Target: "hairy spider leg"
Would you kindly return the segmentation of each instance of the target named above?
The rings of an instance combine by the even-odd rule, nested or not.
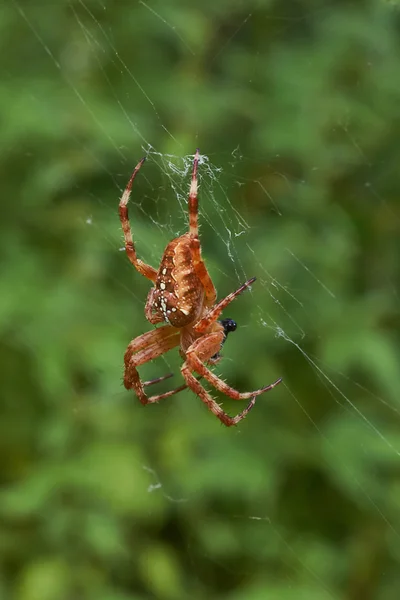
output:
[[[186,352],[186,362],[184,366],[184,376],[186,380],[188,370],[194,371],[203,377],[219,391],[229,397],[235,400],[241,400],[252,399],[276,387],[282,380],[281,378],[273,383],[254,391],[241,393],[231,387],[208,369],[204,363],[217,353],[221,347],[224,337],[224,332],[214,332],[206,335],[198,339],[190,346]],[[207,399],[207,405],[209,400]]]
[[[162,399],[170,397],[188,388],[188,384],[183,384],[176,388],[156,396],[152,396],[152,402],[157,402]],[[163,377],[143,383],[143,386],[150,385],[173,376],[173,374],[168,374],[167,376]],[[195,380],[199,381],[203,376],[200,376]]]
[[[127,206],[130,196],[133,182],[146,157],[144,157],[139,162],[135,168],[121,198],[119,205],[119,214],[124,237],[126,253],[130,261],[134,266],[138,272],[153,282],[156,280],[157,272],[154,268],[137,258],[135,246],[133,240],[130,226]]]
[[[230,417],[227,413],[224,412],[220,406],[211,396],[192,374],[187,363],[185,362],[181,369],[183,375],[189,388],[204,402],[212,413],[226,426],[234,426],[245,417],[254,406],[256,399],[255,397],[252,398],[245,409],[240,413],[234,417]]]
[[[125,364],[124,385],[127,390],[133,388],[141,403],[146,404],[156,402],[160,399],[160,395],[156,396],[148,397],[144,390],[144,385],[141,380],[138,372],[137,367],[158,357],[179,345],[180,338],[179,333],[176,329],[170,326],[166,326],[146,333],[132,341],[129,345],[125,353],[124,360]],[[147,381],[147,385],[151,384]]]
[[[192,175],[188,201],[189,213],[189,231],[191,236],[195,238],[199,236],[198,225],[198,186],[197,173],[199,161],[200,153],[197,147],[195,154],[193,165]]]
[[[256,397],[272,389],[283,380],[279,379],[271,384],[253,392],[240,393],[228,385],[208,369],[203,363],[207,361],[220,347],[223,338],[221,333],[211,333],[198,340],[187,350],[186,355],[187,359],[182,366],[181,371],[186,382],[192,391],[207,405],[209,409],[222,423],[228,427],[235,425],[245,417],[253,407],[256,401]],[[246,400],[250,398],[250,402],[244,410],[234,417],[230,417],[199,382],[190,371],[196,371],[208,381],[218,390],[234,400]]]
[[[198,333],[204,333],[209,328],[212,323],[216,321],[224,309],[239,295],[254,283],[256,279],[255,276],[247,281],[234,292],[230,294],[220,301],[201,319],[194,325],[194,330]]]
[[[173,373],[169,373],[163,376],[142,382],[143,387],[145,387],[156,384],[163,381],[173,377]]]
[[[199,159],[199,149],[196,149],[193,165],[193,169],[188,201],[189,217],[189,230],[192,240],[192,255],[194,268],[204,288],[206,297],[206,307],[211,306],[215,303],[216,297],[216,290],[206,267],[201,256],[201,249],[199,237],[198,222],[198,183],[197,174]]]
[[[127,348],[124,357],[124,361],[126,365],[129,362],[131,355],[159,341],[176,334],[176,329],[170,325],[165,325],[165,326],[146,332],[132,340],[129,344]]]
[[[153,396],[147,400],[150,403],[155,403],[166,398],[168,398],[188,388],[188,384],[182,384],[181,386],[177,387],[177,388],[161,394]]]

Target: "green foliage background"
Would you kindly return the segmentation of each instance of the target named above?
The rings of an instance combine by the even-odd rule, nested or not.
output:
[[[7,0],[0,6],[1,218],[0,371],[1,375],[0,436],[0,598],[18,600],[125,600],[207,598],[238,600],[396,600],[400,595],[400,399],[399,312],[400,16],[398,3],[381,0],[213,1],[47,1]],[[149,285],[130,266],[123,252],[117,212],[118,197],[148,142],[155,148],[136,182],[130,213],[140,255],[156,266],[165,243],[185,229],[184,197],[189,186],[182,159],[199,146],[209,160],[201,169],[202,240],[206,259],[221,297],[255,274],[259,284],[238,299],[229,314],[242,325],[225,346],[220,372],[235,387],[249,391],[282,375],[285,384],[258,400],[252,414],[235,429],[224,429],[193,394],[185,392],[161,404],[143,408],[121,385],[123,353],[130,339],[149,329],[142,311]],[[142,369],[145,379],[179,368],[179,359],[173,356]],[[174,154],[178,174],[169,168],[167,153]],[[234,415],[238,404],[224,400],[224,407]]]

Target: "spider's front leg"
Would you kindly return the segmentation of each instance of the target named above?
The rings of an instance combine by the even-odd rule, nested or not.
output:
[[[206,367],[204,363],[212,360],[214,356],[218,354],[224,340],[224,333],[222,331],[207,334],[197,340],[190,346],[186,352],[186,360],[181,369],[183,375],[188,385],[200,398],[217,417],[227,426],[235,425],[246,416],[254,405],[257,396],[272,389],[281,382],[281,378],[269,385],[257,390],[250,392],[241,393],[228,385],[224,381],[214,374]],[[248,406],[239,414],[235,417],[231,417],[224,412],[219,405],[192,374],[192,371],[194,371],[211,383],[215,388],[229,397],[236,400],[243,400],[250,399]]]

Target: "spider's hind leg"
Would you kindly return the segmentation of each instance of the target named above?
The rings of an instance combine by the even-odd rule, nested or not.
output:
[[[182,367],[181,371],[188,385],[200,398],[208,407],[225,425],[230,426],[235,425],[247,415],[255,403],[256,397],[272,389],[282,381],[279,379],[272,384],[251,392],[239,392],[227,384],[220,378],[210,371],[204,363],[210,361],[219,351],[224,339],[224,332],[218,332],[207,334],[195,341],[188,349],[186,353],[186,361]],[[235,417],[231,417],[225,413],[219,405],[195,378],[190,371],[194,371],[203,377],[219,391],[229,397],[235,400],[250,400],[249,404],[240,414]]]
[[[240,422],[249,412],[253,407],[257,398],[254,396],[243,411],[234,417],[229,416],[211,396],[207,391],[193,375],[185,362],[182,368],[182,373],[188,386],[207,406],[212,413],[226,426],[233,426]]]
[[[173,327],[165,326],[146,333],[132,341],[129,345],[125,353],[124,361],[125,365],[124,378],[124,385],[127,390],[133,388],[141,403],[146,404],[158,401],[161,396],[156,396],[148,397],[144,390],[145,385],[151,385],[152,381],[143,383],[140,378],[137,367],[151,361],[179,345],[180,340],[179,335]]]

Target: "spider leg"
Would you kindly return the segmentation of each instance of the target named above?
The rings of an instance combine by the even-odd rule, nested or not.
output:
[[[161,397],[157,396],[148,397],[144,390],[144,386],[157,382],[154,380],[143,384],[137,371],[137,367],[158,357],[179,345],[180,338],[179,333],[173,327],[167,326],[146,333],[132,341],[129,345],[124,358],[125,365],[124,380],[125,389],[131,389],[133,388],[141,403],[146,404],[158,401]],[[167,377],[158,378],[159,381]]]
[[[160,382],[170,378],[173,377],[173,373],[169,373],[167,374],[154,379],[143,382],[142,383],[143,387],[145,387],[156,384]]]
[[[209,409],[224,425],[229,426],[235,425],[244,418],[255,404],[256,398],[253,397],[245,409],[240,413],[234,417],[230,417],[227,413],[224,412],[220,406],[211,396],[192,374],[186,362],[185,362],[182,368],[182,373],[186,381],[189,388],[206,404]]]
[[[146,403],[155,403],[161,400],[172,396],[187,388],[189,386],[186,384],[182,384],[181,386],[177,387],[177,388],[164,393],[158,395],[152,396],[148,398]]]
[[[208,334],[194,342],[189,348],[186,353],[187,362],[192,369],[201,375],[217,389],[234,400],[243,400],[252,398],[271,390],[283,380],[280,378],[273,383],[254,391],[241,393],[228,385],[221,379],[213,373],[205,366],[204,362],[208,361],[213,355],[217,353],[221,346],[223,338],[223,334],[219,332]]]
[[[256,279],[255,277],[247,281],[234,292],[230,294],[220,301],[199,321],[194,325],[194,329],[197,333],[201,333],[205,332],[209,328],[212,323],[216,321],[225,308],[239,295],[249,287],[250,287]]]
[[[136,166],[124,191],[119,204],[119,214],[124,236],[126,253],[130,261],[138,271],[141,274],[155,283],[157,272],[155,269],[141,260],[137,258],[135,246],[133,240],[129,221],[127,204],[131,193],[132,185],[137,173],[145,160],[144,157]]]
[[[191,235],[195,238],[199,236],[198,227],[198,189],[197,172],[200,154],[198,149],[196,149],[193,165],[192,176],[189,194],[188,204],[189,208],[189,231]]]
[[[169,325],[164,326],[147,332],[137,337],[130,342],[125,353],[124,358],[125,365],[128,364],[132,354],[137,352],[150,346],[155,344],[160,341],[173,335],[176,333],[176,329]]]
[[[199,150],[197,148],[194,159],[191,184],[189,194],[188,204],[189,214],[189,230],[192,240],[192,256],[194,268],[203,285],[205,292],[208,306],[212,306],[215,302],[216,298],[216,291],[213,283],[201,256],[201,251],[198,226],[198,189],[197,172],[199,160]]]
[[[246,416],[254,405],[257,396],[272,389],[282,381],[279,379],[273,383],[258,390],[250,392],[241,393],[228,385],[206,367],[204,363],[217,353],[221,346],[223,339],[223,332],[217,332],[208,334],[197,340],[190,346],[186,353],[186,360],[181,369],[183,375],[188,385],[200,398],[217,417],[227,426],[235,425]],[[215,388],[229,397],[236,400],[242,400],[251,399],[248,405],[237,417],[231,417],[225,413],[219,405],[196,379],[190,371],[195,371],[212,384]]]
[[[188,388],[188,384],[182,384],[182,385],[174,389],[156,396],[152,396],[151,398],[151,402],[157,402],[162,399],[164,399],[171,396],[176,394]],[[159,382],[161,380],[167,379],[168,378],[172,376],[172,374],[166,375],[168,376],[158,378],[158,379],[150,381],[151,382],[144,382],[143,385],[144,386]],[[196,381],[200,380],[203,376],[199,376],[196,380]]]

